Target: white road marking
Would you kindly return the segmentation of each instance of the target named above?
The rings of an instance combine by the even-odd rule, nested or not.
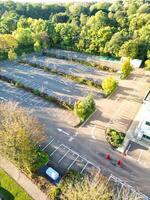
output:
[[[143,151],[142,149],[137,160],[139,162],[143,153]]]
[[[60,163],[69,152],[70,150],[68,148],[68,150],[62,157],[58,162],[58,165]]]
[[[80,173],[81,175],[87,166],[88,164],[88,163],[87,161],[84,167],[83,167]]]
[[[96,140],[96,138],[94,134],[96,126],[95,124],[94,127],[93,127],[91,132],[92,138],[92,139]]]
[[[67,169],[69,170],[73,165],[80,156],[78,154],[77,157],[75,159],[70,165]]]
[[[69,92],[70,92],[70,90],[63,88],[64,91]]]
[[[57,128],[58,131],[63,133],[67,135],[68,137],[70,134],[59,128]]]
[[[75,138],[71,136],[68,140],[70,142],[72,142],[74,139]]]
[[[42,150],[42,151],[46,149],[54,140],[53,138]]]
[[[79,133],[79,132],[76,131],[75,136],[76,138]]]
[[[51,157],[62,145],[62,144],[58,146],[50,155]]]

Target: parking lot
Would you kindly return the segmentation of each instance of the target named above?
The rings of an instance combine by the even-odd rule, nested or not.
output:
[[[54,48],[47,50],[46,53],[57,57],[60,58],[64,58],[70,60],[82,61],[84,62],[86,61],[92,63],[104,65],[109,67],[112,68],[119,70],[120,66],[120,61],[115,59],[102,56],[97,56],[91,55],[84,53],[69,51],[64,50],[60,49],[52,49]]]
[[[122,196],[124,200],[134,199],[141,200],[149,200],[149,197],[145,195],[138,191],[137,191],[130,185],[126,182],[122,180],[117,177],[116,177],[112,174],[111,174],[108,179],[108,183],[112,183],[113,189],[113,193],[114,195],[113,200],[120,200]]]
[[[55,139],[51,137],[48,142],[40,145],[41,149],[45,151],[49,156],[50,160],[48,165],[52,166],[63,175],[65,175],[67,171],[71,170],[75,170],[81,173],[86,173],[90,175],[100,173],[101,169],[93,163],[89,161],[84,157],[80,155],[76,152],[70,148],[66,146],[66,145],[56,141]]]
[[[68,61],[61,59],[59,59],[43,56],[30,55],[25,58],[25,60],[28,62],[32,64],[37,64],[41,66],[46,67],[50,69],[55,70],[59,72],[71,75],[93,80],[94,82],[101,83],[103,79],[104,79],[109,76],[116,76],[116,73],[112,73],[107,71],[97,70],[96,68],[87,66],[80,64],[75,63],[75,62]]]
[[[66,102],[70,105],[74,105],[75,101],[86,96],[89,93],[93,95],[95,99],[103,98],[102,97],[102,93],[97,89],[87,87],[83,85],[77,84],[76,82],[70,81],[61,77],[47,73],[42,70],[33,67],[15,63],[12,62],[10,63],[1,64],[0,68],[1,72],[1,75],[14,80],[23,84],[33,89],[37,89],[42,92],[46,93],[47,95],[55,97],[60,100]]]
[[[29,109],[36,109],[41,110],[39,109],[54,108],[55,106],[55,105],[46,101],[43,100],[43,99],[32,94],[18,88],[16,88],[7,83],[3,81],[0,81],[0,101],[6,102],[9,101],[18,102],[20,105]]]
[[[45,143],[40,145],[41,149],[46,152],[48,153],[50,161],[49,160],[48,166],[52,167],[56,170],[63,176],[70,170],[75,170],[82,174],[85,174],[90,175],[95,182],[95,185],[98,177],[100,178],[100,176],[97,176],[103,174],[104,170],[94,164],[84,157],[67,146],[57,141],[52,137]],[[132,186],[128,184],[126,180],[121,179],[113,175],[108,173],[108,183],[110,183],[111,184],[113,188],[114,198],[113,200],[120,200],[121,196],[124,196],[124,199],[128,200],[128,198],[126,199],[127,195],[126,194],[130,195],[130,197],[135,198],[139,200],[149,200],[149,198],[148,197],[132,187]]]

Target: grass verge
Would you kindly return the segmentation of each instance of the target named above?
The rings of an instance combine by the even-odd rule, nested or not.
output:
[[[5,171],[0,168],[0,193],[3,197],[6,200],[32,200],[32,198],[16,183]]]

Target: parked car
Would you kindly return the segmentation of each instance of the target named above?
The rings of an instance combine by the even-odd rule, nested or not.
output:
[[[55,185],[56,185],[60,182],[61,178],[60,174],[54,169],[53,168],[46,165],[47,166],[45,166],[38,170],[39,174],[43,176],[48,180]]]

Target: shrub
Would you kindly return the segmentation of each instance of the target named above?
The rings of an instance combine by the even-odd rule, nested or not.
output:
[[[12,61],[13,60],[17,59],[17,55],[14,50],[9,50],[8,55],[8,59]]]
[[[146,60],[145,63],[145,67],[144,65],[145,69],[150,70],[150,60]]]
[[[32,167],[32,171],[36,171],[37,170],[48,163],[49,159],[49,158],[48,154],[39,149],[37,149],[36,152],[37,156],[36,160],[33,164]]]
[[[130,63],[130,59],[129,58],[127,59],[122,63],[121,70],[121,78],[124,79],[129,75],[132,70],[132,67]]]
[[[97,177],[95,179],[89,178],[91,177],[86,175],[82,175],[78,172],[72,171],[70,171],[64,178],[57,188],[55,189],[53,188],[50,192],[50,198],[53,200],[59,199],[64,200],[82,200],[80,199],[91,200],[95,199],[98,200],[111,200],[112,198],[112,189],[109,183],[107,183],[107,179],[101,175],[100,175],[93,171],[95,176],[93,177]]]
[[[103,89],[106,96],[110,95],[116,88],[118,84],[116,80],[114,78],[110,77],[107,78],[102,81],[102,89]]]
[[[85,97],[85,99],[77,101],[74,106],[74,110],[75,114],[79,117],[80,121],[81,122],[85,121],[90,115],[91,113],[95,111],[95,103],[93,97],[91,95],[87,95],[89,96]]]
[[[114,129],[110,128],[109,127],[106,131],[106,138],[109,143],[115,148],[117,148],[121,146],[124,140],[125,135],[123,133],[119,132]]]
[[[39,41],[36,41],[34,44],[34,51],[36,52],[40,52],[41,50],[41,46]]]

